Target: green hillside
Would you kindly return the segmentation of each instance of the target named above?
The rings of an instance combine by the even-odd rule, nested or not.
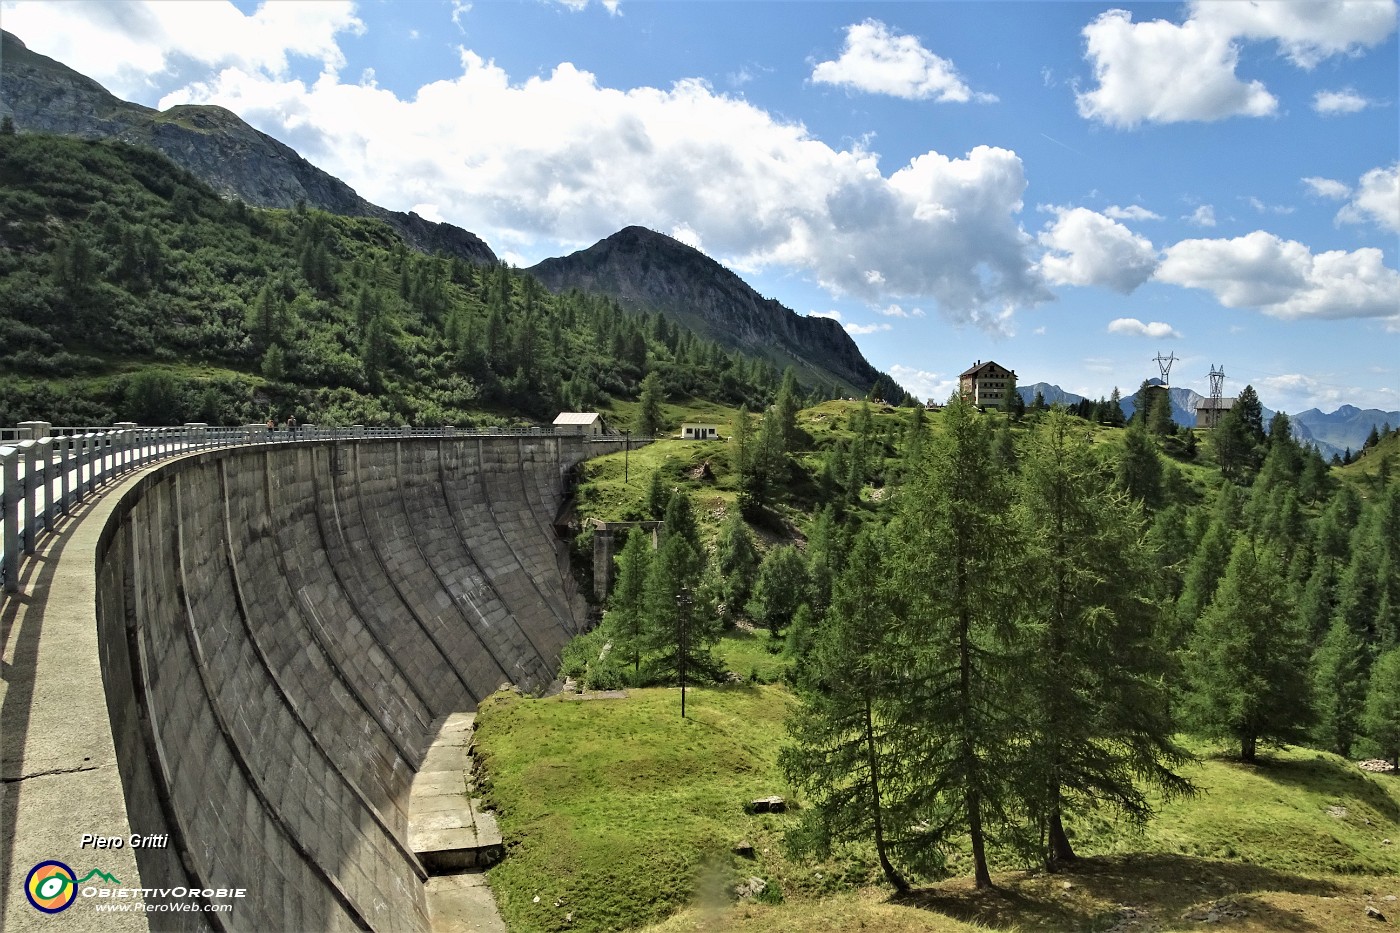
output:
[[[517,418],[549,421],[560,409],[590,409],[637,396],[643,376],[655,371],[663,396],[704,394],[721,404],[761,406],[771,398],[779,376],[769,364],[722,348],[657,315],[624,313],[613,301],[571,293],[556,297],[516,270],[414,253],[385,223],[304,209],[262,210],[227,201],[155,152],[118,143],[22,134],[0,138],[0,423],[40,418],[59,424],[245,422],[294,414],[301,422],[429,425],[494,423]]]

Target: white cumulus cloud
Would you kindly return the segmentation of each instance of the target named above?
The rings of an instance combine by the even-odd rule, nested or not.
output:
[[[1258,81],[1242,82],[1235,73],[1239,50],[1228,34],[1191,19],[1180,25],[1163,20],[1134,23],[1130,12],[1110,9],[1082,29],[1098,86],[1076,96],[1079,115],[1114,126],[1132,127],[1144,122],[1214,121],[1233,116],[1263,116],[1276,112],[1278,100]]]
[[[901,318],[918,317],[924,317],[926,313],[920,308],[916,307],[907,310],[900,305],[896,304],[891,304],[884,308],[878,309],[879,313],[885,316]]]
[[[810,317],[825,318],[840,321],[842,316],[839,310],[832,309],[825,311],[808,311],[806,316]]]
[[[1162,322],[1152,322],[1146,323],[1134,318],[1119,318],[1110,322],[1107,328],[1108,333],[1121,335],[1147,337],[1160,339],[1167,338],[1180,338],[1180,333],[1169,324]]]
[[[1211,205],[1199,205],[1193,213],[1185,218],[1190,222],[1198,226],[1207,227],[1214,227],[1217,223],[1213,206]]]
[[[1380,317],[1392,320],[1400,317],[1400,273],[1384,265],[1381,249],[1363,248],[1352,251],[1328,251],[1314,255],[1305,245],[1262,231],[1231,239],[1198,239],[1181,241],[1168,248],[1155,276],[1158,281],[1210,291],[1226,308],[1255,308],[1271,316],[1286,319],[1313,318],[1330,319]]]
[[[1056,208],[1057,219],[1040,234],[1039,241],[1048,251],[1038,265],[1047,280],[1056,284],[1101,286],[1126,294],[1151,277],[1157,263],[1156,251],[1149,241],[1108,217],[1085,208]]]
[[[1345,199],[1350,195],[1351,191],[1350,187],[1339,181],[1322,177],[1310,176],[1301,179],[1313,195],[1324,198],[1335,200]]]
[[[1355,113],[1367,108],[1372,102],[1348,87],[1340,91],[1319,91],[1314,96],[1313,109],[1321,115],[1333,115]]]
[[[277,76],[286,75],[292,58],[304,58],[318,64],[321,71],[335,73],[346,63],[337,39],[342,34],[362,34],[365,28],[349,0],[294,0],[262,4],[250,15],[224,0],[193,4],[154,2],[74,2],[61,4],[7,3],[4,8],[5,28],[19,35],[32,48],[64,62],[73,63],[120,97],[139,97],[151,91],[154,80],[212,68],[234,68]]]
[[[1122,207],[1115,205],[1110,205],[1102,213],[1106,216],[1115,220],[1162,220],[1162,216],[1139,205],[1131,205],[1127,207]]]
[[[880,20],[869,19],[847,27],[844,47],[839,59],[817,63],[810,78],[813,82],[841,86],[869,93],[884,94],[911,100],[935,100],[940,102],[995,101],[994,95],[973,92],[959,75],[953,63],[927,50],[916,36],[897,34]]]
[[[1246,2],[1242,0],[1198,0],[1190,5],[1188,18],[1180,24],[1160,19],[1135,23],[1130,12],[1119,9],[1103,12],[1082,30],[1096,86],[1076,95],[1080,115],[1112,126],[1132,127],[1144,122],[1214,121],[1236,116],[1267,116],[1277,112],[1278,101],[1259,80],[1242,80],[1236,73],[1242,41],[1272,41],[1293,64],[1307,69],[1334,55],[1356,55],[1385,41],[1396,26],[1396,0],[1337,0],[1333,2]],[[1356,106],[1357,95],[1327,91],[1314,101],[1320,112],[1343,112]]]
[[[852,322],[844,324],[845,329],[849,334],[856,335],[865,335],[873,333],[891,330],[891,325],[887,323],[860,324]]]
[[[1360,180],[1350,202],[1341,209],[1335,219],[1340,223],[1371,223],[1388,230],[1400,232],[1400,161],[1386,168],[1375,168],[1365,173]]]
[[[957,377],[949,377],[939,373],[901,364],[894,364],[888,368],[888,372],[898,383],[915,396],[941,403],[947,400],[958,387]]]
[[[1382,43],[1396,27],[1397,7],[1394,0],[1327,0],[1316,2],[1244,2],[1240,0],[1197,0],[1192,5],[1192,19],[1232,36],[1259,41],[1276,40],[1280,49],[1296,66],[1310,69],[1326,58],[1336,55],[1353,54]]]
[[[471,50],[460,50],[460,73],[402,96],[369,83],[347,83],[328,71],[311,83],[259,67],[227,66],[205,81],[181,84],[158,101],[161,108],[183,103],[220,104],[287,144],[376,203],[398,210],[433,203],[446,220],[481,234],[500,254],[539,258],[564,246],[584,246],[632,223],[677,234],[740,271],[775,267],[806,275],[828,291],[879,306],[916,301],[953,321],[1004,332],[1014,311],[1054,297],[1034,268],[1034,242],[1018,223],[1027,181],[1021,158],[1009,150],[980,145],[960,157],[929,151],[887,174],[861,142],[837,149],[814,137],[802,124],[783,120],[746,101],[718,92],[702,79],[684,79],[667,88],[612,89],[569,62],[520,82]]]

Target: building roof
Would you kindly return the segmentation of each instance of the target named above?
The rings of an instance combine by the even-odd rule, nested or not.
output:
[[[601,418],[601,414],[594,412],[561,412],[554,420],[553,425],[590,425]]]
[[[1227,410],[1231,409],[1237,400],[1235,397],[1217,399],[1209,398],[1202,398],[1196,407],[1197,411],[1217,409],[1215,410]]]
[[[976,375],[983,370],[994,365],[1001,369],[1007,369],[1007,368],[995,363],[994,361],[989,360],[987,361],[980,361],[972,367],[960,373],[960,377],[967,377]],[[1008,369],[1008,373],[1009,372],[1015,372]]]

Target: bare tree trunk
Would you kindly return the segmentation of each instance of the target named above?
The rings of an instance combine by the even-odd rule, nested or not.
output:
[[[865,721],[865,740],[868,764],[871,774],[874,835],[878,858],[884,875],[899,893],[907,892],[910,886],[888,859],[885,845],[881,807],[879,762],[875,744],[871,700],[867,694],[864,705]]]
[[[1057,801],[1052,809],[1049,822],[1049,855],[1046,866],[1048,871],[1054,872],[1065,863],[1075,861],[1077,857],[1063,827],[1059,806]]]

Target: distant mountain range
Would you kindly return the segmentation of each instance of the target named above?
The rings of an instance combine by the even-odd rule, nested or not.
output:
[[[290,209],[299,202],[337,215],[379,218],[400,233],[409,245],[424,252],[441,252],[486,265],[499,261],[489,246],[474,234],[450,224],[431,222],[415,214],[391,211],[366,201],[342,181],[308,163],[297,152],[221,107],[186,105],[160,111],[118,99],[98,83],[61,63],[31,51],[14,35],[4,31],[0,48],[0,111],[11,115],[17,129],[99,139],[110,138],[155,149],[224,195],[258,207]],[[833,320],[801,316],[777,302],[759,295],[739,277],[705,255],[667,236],[639,227],[629,227],[588,248],[565,257],[545,261],[528,270],[555,292],[572,288],[609,295],[628,309],[659,311],[728,348],[765,358],[781,369],[792,365],[803,384],[864,396],[873,386],[888,398],[898,396],[893,381],[870,365],[849,335]]]
[[[1382,429],[1387,423],[1392,427],[1400,426],[1400,411],[1384,411],[1377,409],[1360,409],[1350,405],[1344,405],[1330,414],[1314,408],[1289,416],[1294,436],[1302,443],[1316,446],[1323,455],[1342,454],[1346,450],[1359,451],[1373,428]],[[1189,388],[1175,387],[1169,389],[1174,422],[1184,426],[1195,426],[1195,408],[1204,397]],[[1017,388],[1029,405],[1038,391],[1048,404],[1072,405],[1082,401],[1083,397],[1048,383],[1037,383]],[[1130,418],[1135,410],[1133,394],[1122,397],[1121,404],[1125,416]],[[1263,406],[1263,415],[1266,425],[1276,412]],[[1152,384],[1161,384],[1159,379],[1150,379]]]

